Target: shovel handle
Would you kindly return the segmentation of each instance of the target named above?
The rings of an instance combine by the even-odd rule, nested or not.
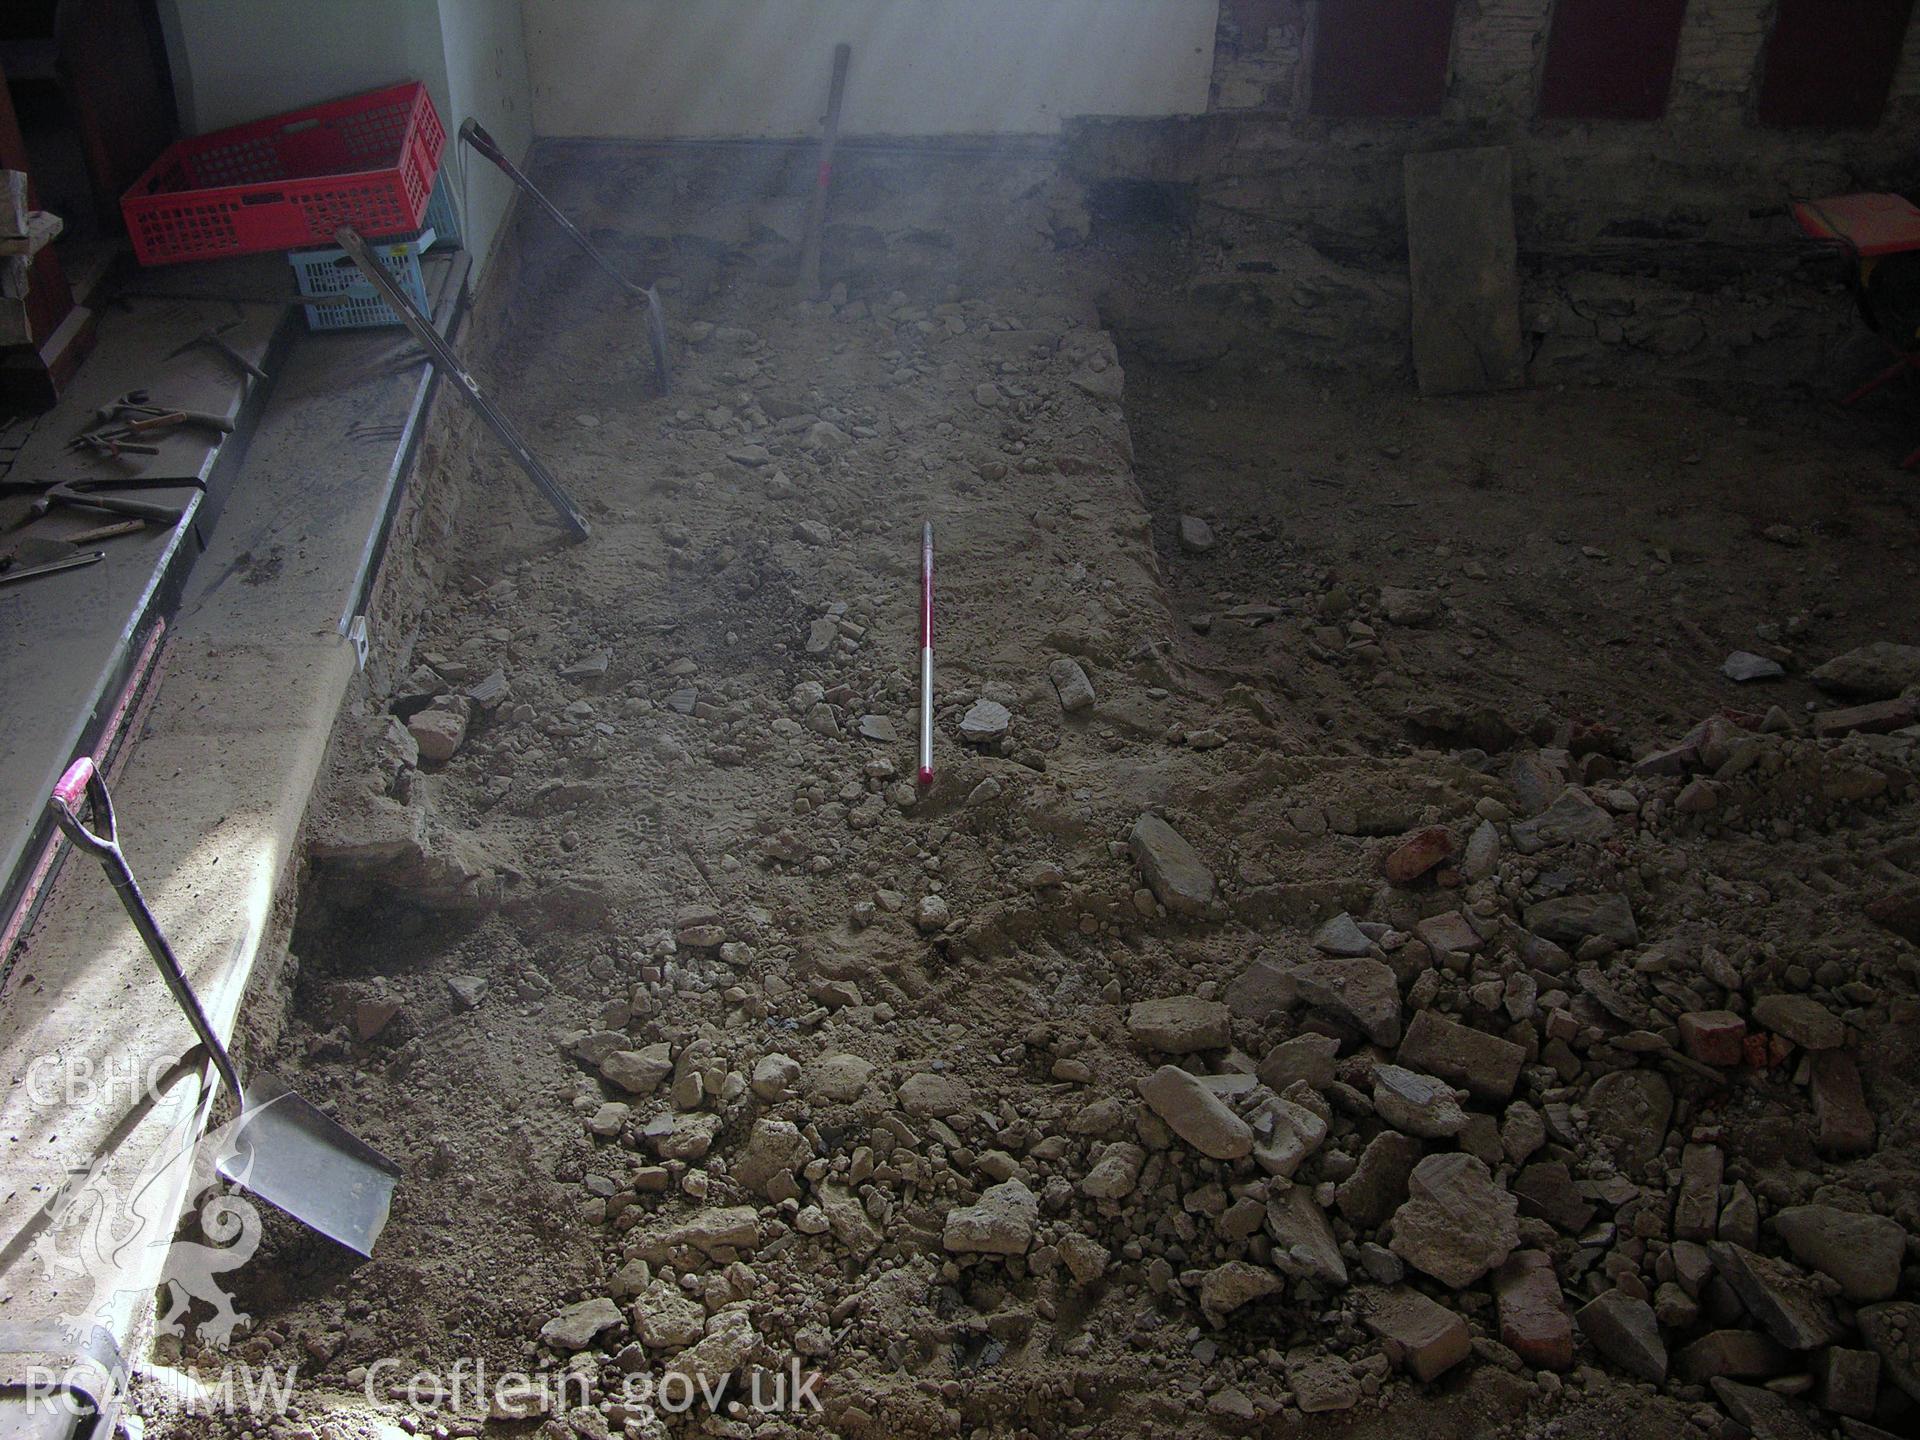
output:
[[[111,796],[103,776],[92,758],[83,755],[74,760],[53,787],[48,804],[60,829],[74,845],[99,859],[122,903],[171,992],[237,1103],[245,1104],[242,1083],[230,1055],[214,1029],[139,888],[119,846]],[[81,802],[90,801],[96,828],[89,828],[78,815]]]
[[[91,757],[83,755],[73,761],[54,786],[49,804],[60,828],[77,847],[97,856],[104,856],[117,847],[117,830],[109,792]],[[90,798],[98,830],[90,829],[79,817],[80,806]]]
[[[632,299],[653,300],[648,288],[640,286],[627,278],[591,243],[577,227],[504,153],[488,132],[470,116],[459,129],[458,136],[499,169],[531,200],[538,205],[589,258]]]
[[[474,148],[486,159],[505,170],[511,164],[488,131],[475,118],[469,117],[463,123],[459,132],[459,137]]]

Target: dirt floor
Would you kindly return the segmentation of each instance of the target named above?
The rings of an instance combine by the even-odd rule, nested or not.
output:
[[[1129,357],[1098,318],[1113,262],[1081,239],[1041,165],[916,162],[929,213],[901,219],[899,167],[850,171],[821,305],[783,285],[802,188],[776,175],[721,235],[700,178],[637,162],[573,203],[663,202],[677,388],[653,394],[637,319],[538,233],[521,231],[495,285],[485,373],[596,527],[575,547],[483,432],[435,456],[420,564],[439,588],[395,587],[373,686],[345,717],[316,814],[278,1066],[407,1169],[378,1258],[358,1268],[278,1220],[244,1275],[242,1359],[302,1367],[296,1432],[575,1435],[1298,1434],[1795,1436],[1855,1416],[1920,1434],[1913,1364],[1916,950],[1913,651],[1812,679],[1816,666],[1871,642],[1914,640],[1915,505],[1896,434],[1806,401],[1595,389],[1422,402],[1400,378],[1165,371]],[[395,1387],[458,1364],[584,1377],[585,1403],[431,1405]],[[930,517],[939,541],[937,778],[915,789],[918,533]],[[722,1417],[623,1401],[622,1386],[675,1374],[734,1380]],[[756,1414],[741,1400],[798,1361],[826,1413]],[[1780,676],[1736,683],[1721,668],[1734,651]],[[166,1358],[219,1363],[195,1336]]]

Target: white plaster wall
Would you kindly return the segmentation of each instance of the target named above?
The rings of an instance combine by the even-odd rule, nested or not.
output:
[[[448,99],[442,114],[451,140],[442,164],[461,212],[466,248],[474,255],[477,272],[484,269],[516,191],[505,175],[455,138],[463,120],[475,117],[515,162],[523,164],[532,138],[532,114],[519,0],[438,0]]]
[[[854,47],[842,132],[853,137],[1051,134],[1069,117],[1083,115],[1153,116],[1198,113],[1206,109],[1219,0],[522,0],[537,134],[622,138],[789,138],[815,134],[825,110],[832,48],[842,40]]]
[[[201,133],[407,79],[425,80],[444,116],[448,96],[437,6],[429,0],[252,0],[163,0],[163,27],[167,32],[182,123],[189,133]]]

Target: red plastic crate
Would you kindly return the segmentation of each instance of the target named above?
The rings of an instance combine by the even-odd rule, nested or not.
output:
[[[121,201],[125,222],[140,264],[155,265],[332,244],[336,227],[349,223],[369,239],[408,234],[422,229],[446,135],[423,83],[410,82],[176,142],[137,180]]]

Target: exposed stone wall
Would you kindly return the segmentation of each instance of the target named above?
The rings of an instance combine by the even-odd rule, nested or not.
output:
[[[1789,198],[1875,188],[1903,189],[1920,176],[1920,22],[1911,27],[1882,125],[1872,132],[1767,129],[1752,119],[1762,55],[1777,0],[1691,0],[1681,33],[1667,115],[1653,122],[1548,121],[1534,114],[1553,0],[1460,0],[1443,113],[1421,120],[1332,120],[1308,113],[1306,74],[1312,10],[1306,0],[1224,0],[1217,35],[1211,114],[1187,121],[1082,122],[1070,130],[1072,163],[1081,180],[1143,179],[1190,186],[1195,203],[1189,295],[1219,303],[1240,348],[1277,337],[1289,355],[1343,363],[1404,363],[1407,348],[1402,156],[1461,144],[1511,147],[1527,328],[1536,345],[1535,376],[1628,370],[1783,382],[1821,376],[1857,327],[1833,257],[1809,247],[1785,214]]]

